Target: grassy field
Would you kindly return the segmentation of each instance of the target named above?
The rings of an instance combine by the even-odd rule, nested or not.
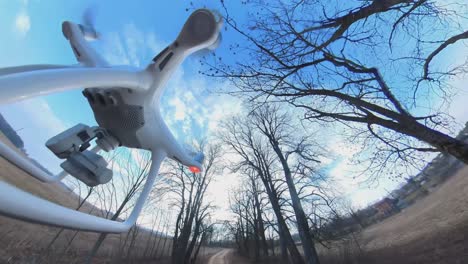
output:
[[[322,263],[438,263],[468,263],[468,167],[464,167],[430,194],[399,213],[365,229],[355,235],[355,239],[349,238],[344,242],[338,243],[328,250],[321,248]]]
[[[33,224],[0,216],[0,263],[82,263],[85,257],[97,239],[98,234],[90,232],[77,232],[70,230],[64,231],[48,252],[44,250],[60,229],[41,225]],[[79,202],[76,195],[58,184],[45,184],[33,178],[26,173],[2,158],[0,158],[0,179],[43,198],[70,208],[75,208]],[[108,236],[99,251],[95,263],[119,262],[117,258],[122,251],[121,246],[128,233]],[[132,261],[140,263],[146,260],[142,256],[148,243],[150,233],[143,231],[138,233],[135,245],[132,250]],[[164,243],[165,238],[153,236],[151,240],[156,242],[159,247],[156,255],[160,257],[157,263],[167,263],[173,241],[169,239]],[[217,251],[217,249],[203,248],[200,253],[205,258]],[[0,133],[0,139],[11,147],[15,147]],[[89,212],[93,205],[87,204],[82,207],[82,211]],[[120,262],[127,263],[131,260],[126,259]],[[69,241],[76,235],[72,242],[68,247]],[[152,257],[151,261],[156,260]]]

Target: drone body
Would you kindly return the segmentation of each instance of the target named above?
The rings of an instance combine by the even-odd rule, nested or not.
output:
[[[219,32],[219,23],[214,15],[210,11],[202,9],[194,12],[188,19],[176,40],[157,55],[141,74],[142,81],[151,80],[148,90],[134,90],[123,87],[101,88],[88,88],[83,91],[94,113],[95,118],[100,127],[104,128],[114,135],[122,146],[150,150],[161,148],[165,149],[169,157],[187,166],[194,166],[201,169],[201,164],[195,161],[181,149],[167,127],[160,114],[159,103],[166,83],[171,74],[176,70],[187,56],[196,51],[211,47],[217,43]],[[78,39],[87,32],[93,36],[97,35],[90,30],[85,30],[69,22],[65,22],[62,28],[65,36],[70,40],[73,51],[77,50],[74,40]],[[98,58],[92,50],[88,53],[75,53],[78,59],[90,65],[105,65],[102,59]],[[81,32],[77,32],[79,28]]]
[[[83,87],[83,94],[87,99],[93,111],[98,127],[91,127],[79,124],[49,140],[45,145],[65,162],[61,165],[65,171],[90,186],[107,183],[112,177],[112,171],[106,168],[106,163],[96,152],[101,149],[108,151],[120,146],[149,150],[152,154],[152,162],[147,181],[128,219],[124,222],[116,222],[89,215],[59,206],[26,193],[4,183],[0,183],[0,213],[25,220],[70,228],[102,232],[124,232],[134,224],[152,187],[162,161],[168,157],[188,166],[192,172],[201,172],[203,154],[189,153],[179,145],[162,118],[159,109],[159,103],[165,85],[170,76],[180,65],[186,57],[194,52],[216,45],[219,38],[220,22],[211,11],[204,9],[199,9],[192,13],[184,25],[176,40],[157,55],[145,69],[116,68],[111,66],[87,45],[87,39],[95,39],[98,35],[93,28],[68,22],[63,23],[62,32],[69,41],[75,55],[81,64],[78,66],[37,65],[0,69],[0,102],[10,102],[27,98]],[[51,182],[63,179],[65,172],[55,177],[45,174],[30,164],[23,158],[0,142],[0,155],[28,172],[34,177],[45,182]],[[95,139],[97,147],[89,151],[90,142]]]

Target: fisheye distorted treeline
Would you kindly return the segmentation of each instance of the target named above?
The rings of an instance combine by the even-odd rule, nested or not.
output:
[[[1,217],[0,262],[13,263],[156,263],[188,264],[209,263],[221,252],[228,263],[291,263],[296,264],[363,263],[461,263],[467,258],[468,182],[468,125],[462,130],[465,122],[450,115],[451,103],[464,87],[455,86],[457,80],[466,80],[468,71],[468,55],[456,53],[468,44],[468,4],[463,1],[439,0],[378,0],[350,1],[302,0],[282,1],[246,0],[239,3],[247,15],[242,18],[232,2],[220,0],[217,11],[224,19],[223,31],[227,36],[219,48],[230,51],[202,53],[200,73],[204,75],[209,92],[232,96],[242,104],[235,116],[223,115],[210,132],[196,131],[196,135],[208,134],[206,138],[190,141],[205,157],[201,173],[194,173],[173,160],[165,161],[138,223],[126,234],[93,233],[35,225]],[[89,187],[74,179],[67,178],[66,186],[28,185],[29,175],[1,159],[0,167],[9,173],[1,178],[49,200],[86,213],[117,221],[127,218],[145,182],[152,161],[149,152],[121,149],[104,157],[116,176],[106,185]],[[377,202],[359,191],[380,187],[388,182],[396,183],[397,189],[386,189]],[[226,193],[210,189],[219,182],[228,181],[233,174],[236,180]],[[345,162],[350,171],[343,170],[341,179],[332,174]],[[182,112],[190,108],[179,100],[172,105]],[[195,122],[188,117],[192,112],[179,114],[180,122]],[[192,1],[186,11],[200,8],[204,3]],[[18,137],[12,137],[17,148],[23,151],[24,145]],[[216,199],[228,201],[227,208],[219,208]],[[356,206],[351,196],[368,202]],[[8,142],[8,137],[2,129],[0,140]],[[184,124],[184,133],[196,129]],[[344,159],[347,146],[353,149]],[[349,188],[357,182],[360,189]]]
[[[325,139],[337,137],[329,133],[339,131],[345,141],[359,146],[359,152],[350,160],[359,174],[375,185],[385,178],[400,181],[419,173],[438,152],[438,159],[458,160],[459,164],[468,164],[468,144],[464,133],[457,134],[461,127],[447,112],[454,97],[460,91],[451,84],[466,77],[468,62],[466,54],[451,53],[457,56],[449,61],[443,60],[451,50],[466,44],[468,37],[466,4],[459,1],[396,0],[380,1],[243,1],[249,22],[241,23],[231,12],[229,2],[222,1],[227,28],[237,33],[242,40],[231,44],[232,59],[217,55],[205,57],[206,75],[229,80],[235,88],[225,92],[241,98],[248,107],[246,117],[227,120],[221,138],[230,150],[240,157],[240,161],[231,164],[231,168],[244,176],[242,187],[232,193],[231,208],[237,219],[232,223],[231,230],[240,252],[256,260],[270,258],[278,248],[283,262],[288,259],[294,263],[320,263],[319,256],[333,263],[352,261],[371,261],[370,253],[365,254],[351,227],[355,225],[360,229],[367,226],[371,207],[358,211],[325,187],[333,184],[320,169],[320,155],[327,156]],[[349,252],[345,255],[317,253],[316,247],[338,249],[338,238],[343,238],[348,242],[342,248]],[[266,234],[271,227],[278,238],[267,243]],[[412,179],[408,184],[427,191]],[[390,211],[398,210],[391,201]],[[286,115],[291,110],[295,115]],[[297,231],[298,237],[292,237]]]

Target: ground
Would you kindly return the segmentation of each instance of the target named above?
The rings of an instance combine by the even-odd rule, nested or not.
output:
[[[212,256],[208,261],[207,264],[243,264],[250,263],[248,260],[236,254],[236,253],[234,249],[222,249],[217,253]]]
[[[341,243],[339,247],[335,247],[330,250],[320,249],[324,263],[346,263],[346,258],[354,263],[467,263],[468,257],[468,167],[464,167],[431,193],[411,206],[397,214],[365,229],[360,233],[356,234],[355,239],[351,238],[345,243]],[[358,241],[359,247],[353,242]]]

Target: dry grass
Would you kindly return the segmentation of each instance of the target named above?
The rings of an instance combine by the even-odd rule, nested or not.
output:
[[[468,167],[464,167],[430,194],[404,210],[400,213],[367,228],[357,235],[362,252],[351,239],[329,250],[321,249],[323,263],[465,263],[468,258]]]

